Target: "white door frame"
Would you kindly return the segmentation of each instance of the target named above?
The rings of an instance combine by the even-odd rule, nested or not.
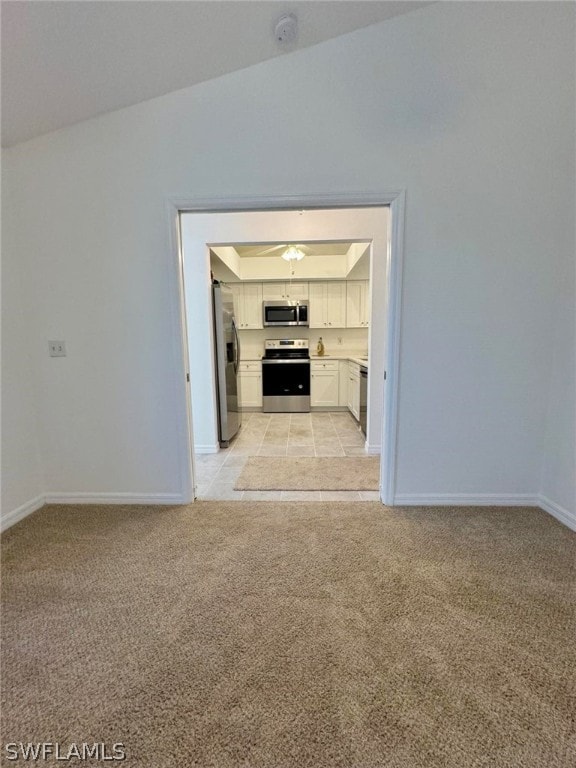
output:
[[[397,420],[399,385],[400,338],[404,238],[405,200],[406,194],[403,188],[372,193],[356,193],[332,195],[301,195],[252,197],[169,199],[167,204],[170,227],[170,244],[175,266],[173,270],[174,319],[180,329],[178,342],[182,386],[177,388],[184,401],[182,410],[186,423],[180,434],[180,445],[183,502],[193,501],[195,484],[192,411],[191,407],[183,271],[183,257],[180,233],[180,213],[216,213],[284,210],[387,207],[391,210],[386,259],[386,352],[385,363],[386,379],[384,391],[380,480],[380,496],[383,504],[394,505],[396,478]]]

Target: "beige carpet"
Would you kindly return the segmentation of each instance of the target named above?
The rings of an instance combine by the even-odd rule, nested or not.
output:
[[[236,490],[288,490],[308,491],[323,490],[379,490],[380,456],[366,456],[362,457],[249,457],[246,462],[234,486]]]
[[[387,509],[376,503],[200,502],[188,508],[47,507],[3,535],[2,741],[122,742],[129,768],[574,768],[576,761],[574,736],[576,536],[539,509]]]

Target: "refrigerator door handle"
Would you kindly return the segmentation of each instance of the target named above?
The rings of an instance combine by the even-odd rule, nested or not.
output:
[[[234,372],[237,373],[239,368],[240,356],[240,344],[239,337],[235,321],[233,318],[232,323],[235,339],[235,347],[236,347],[235,351],[234,368]]]

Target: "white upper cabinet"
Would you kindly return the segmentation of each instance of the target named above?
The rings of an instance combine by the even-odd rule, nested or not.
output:
[[[231,283],[234,297],[237,324],[240,329],[262,329],[262,301],[309,301],[309,324],[311,328],[347,328],[368,327],[370,319],[369,284],[368,280],[346,281],[329,280],[309,282],[286,282],[278,281]]]
[[[346,311],[346,327],[368,327],[370,318],[369,293],[368,281],[363,280],[361,281],[348,281],[347,286]]]
[[[308,282],[274,282],[265,282],[262,284],[263,296],[263,301],[280,301],[284,300],[301,301],[309,300]]]
[[[329,326],[342,328],[346,327],[346,283],[341,281],[327,283],[327,317]]]
[[[326,284],[318,282],[309,284],[309,326],[313,328],[326,327]]]
[[[284,282],[264,282],[262,285],[262,293],[263,301],[280,301],[286,298],[285,294],[286,292]]]
[[[262,316],[262,283],[245,283],[233,283],[229,285],[233,291],[236,322],[238,329],[263,329]]]
[[[328,327],[339,328],[346,328],[346,283],[342,281],[330,281],[309,283],[309,323],[311,328],[324,328]]]
[[[307,301],[309,298],[309,286],[308,282],[293,282],[291,283],[286,283],[286,297],[291,300],[302,301]]]

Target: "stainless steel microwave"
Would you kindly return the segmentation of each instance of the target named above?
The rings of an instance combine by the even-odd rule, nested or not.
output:
[[[286,301],[263,301],[263,327],[275,326],[279,327],[286,326],[309,326],[308,306],[308,302]]]

